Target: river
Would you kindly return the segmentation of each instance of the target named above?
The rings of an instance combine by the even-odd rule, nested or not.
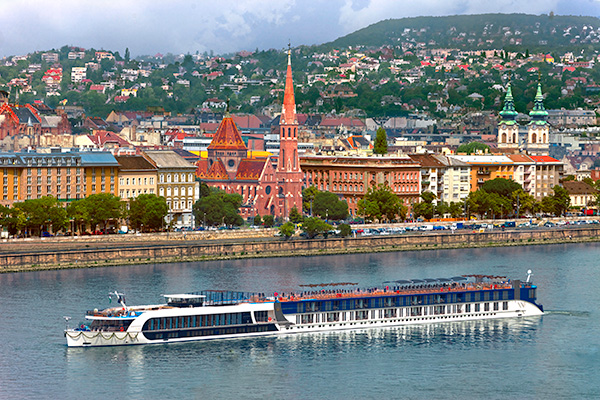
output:
[[[600,243],[536,246],[241,260],[197,263],[165,264],[0,274],[0,399],[162,399],[166,398],[333,399],[409,398],[414,399],[497,398],[548,399],[597,398],[600,393],[600,319],[598,311],[600,300]],[[421,326],[315,334],[177,344],[103,348],[66,348],[62,331],[66,325],[63,316],[73,316],[72,324],[82,320],[85,310],[108,307],[108,291],[124,291],[129,304],[148,304],[161,302],[160,294],[213,289],[227,289],[270,293],[298,290],[300,284],[331,282],[358,282],[362,286],[374,286],[388,280],[453,276],[465,274],[492,274],[525,279],[527,269],[533,269],[539,300],[547,312],[543,317],[498,321],[452,322]]]

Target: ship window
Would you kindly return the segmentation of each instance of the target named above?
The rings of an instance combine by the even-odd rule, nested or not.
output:
[[[493,292],[493,300],[499,300],[499,293],[500,292],[497,291]]]
[[[476,303],[474,309],[475,312],[480,312],[480,303]]]
[[[466,304],[465,307],[465,312],[467,313],[471,312],[471,304]]]
[[[486,291],[485,293],[484,291],[484,296],[483,300],[485,301],[489,301],[490,299],[490,293]]]
[[[472,294],[470,293],[466,293],[465,296],[465,302],[470,302],[472,299]]]
[[[508,300],[508,296],[509,296],[508,290],[503,290],[502,293],[502,299],[504,300]]]
[[[508,303],[509,302],[505,301],[503,303],[503,310],[508,310]]]
[[[484,311],[490,311],[490,307],[489,303],[484,303]]]
[[[304,303],[300,302],[297,305],[297,313],[303,313],[304,311]]]
[[[257,311],[256,310],[255,315],[256,322],[267,322],[268,320],[268,318],[267,311]]]
[[[499,309],[499,304],[498,302],[494,302],[493,305],[493,309],[494,311],[498,311]]]
[[[477,302],[481,300],[480,296],[481,294],[480,292],[476,292],[475,294],[474,292],[474,301]]]

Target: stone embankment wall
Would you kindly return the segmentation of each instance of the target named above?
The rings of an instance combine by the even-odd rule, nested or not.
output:
[[[585,242],[600,241],[600,228],[585,228],[525,230],[521,231],[455,232],[447,232],[390,236],[380,236],[302,240],[296,238],[289,240],[278,238],[256,241],[240,239],[226,241],[181,239],[173,242],[153,244],[150,240],[147,245],[128,248],[119,246],[109,248],[65,250],[6,252],[0,255],[0,272],[7,272],[46,269],[71,268],[165,262],[195,261],[234,258],[280,257],[354,253],[476,247],[511,246],[571,242]]]

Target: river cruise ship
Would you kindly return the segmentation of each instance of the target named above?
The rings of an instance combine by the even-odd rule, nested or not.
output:
[[[433,278],[387,281],[380,287],[358,289],[354,283],[331,283],[304,285],[298,292],[268,294],[212,290],[193,293],[164,295],[165,303],[155,305],[127,306],[123,294],[115,292],[108,295],[117,299],[118,307],[88,311],[85,317],[86,321],[75,328],[66,328],[65,333],[68,347],[86,347],[180,342],[213,339],[224,339],[294,333],[369,328],[381,328],[395,326],[473,320],[538,316],[543,314],[543,308],[537,301],[537,288],[530,280],[530,271],[526,281],[510,280],[504,277],[483,275],[468,275],[449,278]]]

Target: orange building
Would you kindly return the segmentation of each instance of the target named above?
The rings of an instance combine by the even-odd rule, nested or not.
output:
[[[362,199],[370,188],[382,184],[387,184],[400,198],[410,208],[412,204],[419,202],[420,190],[420,164],[407,157],[395,157],[391,156],[373,157],[330,156],[304,155],[299,159],[304,175],[304,183],[306,187],[313,186],[322,191],[327,191],[337,194],[341,200],[347,200],[349,212],[354,217],[358,216],[358,201]]]

